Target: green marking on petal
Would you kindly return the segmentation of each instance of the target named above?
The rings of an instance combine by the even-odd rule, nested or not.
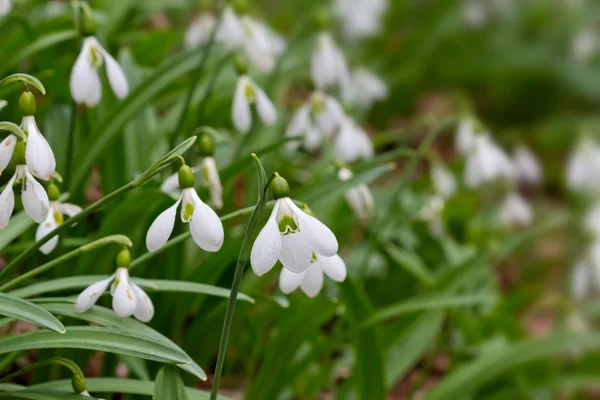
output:
[[[185,205],[184,214],[184,219],[187,220],[191,218],[193,214],[194,210],[194,205],[190,203],[189,203]]]
[[[58,211],[54,211],[53,216],[56,223],[59,224],[59,225],[63,223],[63,214]]]
[[[294,233],[298,231],[298,227],[297,225],[292,217],[293,216],[285,215],[279,220],[278,224],[280,232],[284,234]]]
[[[250,84],[246,84],[245,89],[245,95],[250,102],[254,102],[255,98],[254,90]]]

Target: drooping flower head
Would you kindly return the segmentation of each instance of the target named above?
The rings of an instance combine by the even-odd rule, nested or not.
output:
[[[345,192],[345,197],[348,204],[358,218],[362,221],[367,221],[375,215],[375,201],[369,188],[364,182],[351,188]],[[341,167],[338,172],[338,178],[342,181],[346,181],[352,178],[353,174],[347,167]]]
[[[121,67],[118,63],[102,46],[95,37],[91,36],[84,39],[82,49],[73,67],[70,78],[70,88],[72,97],[75,102],[79,104],[84,104],[88,107],[94,107],[100,102],[102,95],[102,89],[100,77],[98,70],[102,65],[105,65],[107,76],[111,87],[116,97],[122,99],[128,95],[129,89],[127,79]]]
[[[587,251],[581,259],[580,258],[572,269],[571,284],[571,294],[575,301],[581,300],[593,293],[591,292],[600,293],[600,243],[597,239]]]
[[[321,291],[324,280],[324,274],[336,282],[343,282],[347,275],[346,265],[341,257],[337,254],[332,257],[326,257],[314,255],[309,266],[305,271],[298,273],[293,272],[287,268],[282,268],[279,279],[279,285],[281,290],[286,294],[292,293],[299,287],[308,297],[314,297]]]
[[[374,103],[388,97],[388,88],[385,82],[366,68],[356,68],[351,73],[348,81],[342,86],[341,97],[344,103],[364,109],[368,108]]]
[[[374,149],[371,141],[367,133],[356,122],[353,118],[347,117],[342,119],[337,135],[334,141],[334,147],[333,147],[336,158],[344,162],[350,163],[355,161],[369,159],[374,156]]]
[[[543,171],[540,163],[534,154],[527,147],[522,145],[516,148],[513,155],[513,159],[517,180],[522,183],[530,185],[539,184],[543,177]]]
[[[224,231],[221,221],[215,212],[206,204],[200,199],[194,188],[194,174],[189,166],[183,165],[179,170],[178,177],[179,185],[182,190],[181,195],[174,205],[161,213],[154,221],[147,232],[146,241],[147,248],[150,252],[155,251],[162,247],[168,240],[173,230],[178,206],[182,204],[180,215],[182,221],[189,224],[191,235],[196,244],[202,249],[209,252],[216,252],[221,248],[224,238]]]
[[[475,142],[473,148],[468,154],[465,169],[465,184],[470,188],[478,187],[485,183],[501,178],[511,181],[514,177],[514,168],[510,159],[506,153],[494,142],[488,134],[480,134],[475,138]]]
[[[567,185],[570,189],[587,193],[596,193],[600,192],[600,147],[596,141],[588,136],[583,136],[578,142],[574,150],[571,154],[568,160],[566,174],[566,181]]]
[[[267,222],[259,234],[251,250],[251,264],[255,273],[260,276],[271,270],[279,259],[284,267],[295,273],[300,273],[308,269],[314,256],[331,257],[336,255],[338,248],[337,240],[329,228],[315,218],[302,211],[289,197],[289,187],[285,179],[277,175],[272,182],[270,187],[276,200],[273,210]]]
[[[348,65],[344,55],[329,32],[321,32],[318,36],[316,45],[312,52],[311,61],[311,75],[314,86],[319,90],[324,90],[334,87],[341,87],[348,82],[350,78]]]
[[[37,228],[35,237],[37,242],[64,222],[64,215],[71,217],[82,211],[81,207],[74,204],[61,202],[59,198],[60,196],[60,189],[53,183],[49,185],[47,192],[49,200],[50,209],[46,218]],[[40,247],[40,251],[45,254],[51,253],[56,247],[60,236],[56,235],[43,245]]]
[[[369,37],[376,35],[381,31],[383,16],[387,8],[387,0],[334,0],[334,10],[336,16],[341,20],[344,35],[346,38],[356,40]]]
[[[431,180],[435,191],[444,198],[447,199],[451,197],[456,191],[456,181],[454,176],[450,170],[440,161],[433,161],[430,172]]]
[[[520,196],[516,191],[508,195],[501,206],[499,216],[500,222],[503,227],[509,228],[517,226],[525,226],[530,224],[533,219],[533,211],[531,207],[524,198]]]
[[[470,152],[473,148],[475,144],[476,132],[476,122],[473,118],[469,117],[464,117],[459,122],[455,137],[455,147],[457,152],[462,155],[465,155]]]
[[[124,248],[117,257],[117,270],[113,275],[106,279],[94,283],[85,289],[78,297],[76,301],[75,308],[76,312],[83,313],[92,308],[103,293],[107,290],[108,286],[112,283],[110,292],[112,296],[112,308],[120,317],[129,317],[133,315],[135,318],[143,322],[149,322],[152,318],[154,314],[154,307],[152,302],[145,292],[129,278],[129,266],[131,258],[129,251]]]
[[[186,30],[185,39],[185,47],[189,49],[201,46],[208,42],[216,24],[216,19],[214,15],[210,14],[201,14],[192,21]]]

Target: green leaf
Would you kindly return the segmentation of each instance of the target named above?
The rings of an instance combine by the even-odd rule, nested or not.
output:
[[[51,33],[43,36],[39,38],[34,42],[24,47],[11,58],[2,63],[0,70],[0,76],[12,69],[21,61],[43,50],[54,46],[60,43],[74,39],[77,34],[74,30],[67,30]],[[45,95],[45,90],[39,90]]]
[[[22,82],[30,85],[34,87],[40,91],[44,95],[46,94],[46,90],[43,85],[38,79],[33,76],[27,74],[21,73],[17,73],[0,80],[0,86],[4,86],[10,84],[14,82]]]
[[[136,377],[140,379],[148,381],[151,380],[147,365],[145,360],[138,358],[130,356],[122,355],[117,356],[128,368],[131,372],[133,377]]]
[[[154,172],[163,166],[173,161],[173,159],[182,155],[193,145],[197,138],[196,136],[192,136],[177,146],[164,156],[157,162],[152,166],[146,170],[143,174],[134,181],[134,186],[139,186],[145,182]]]
[[[165,345],[141,336],[101,327],[68,327],[65,333],[60,335],[47,331],[35,331],[0,339],[0,354],[17,351],[36,349],[65,348],[84,349],[129,355],[155,361],[167,363],[181,363],[186,364],[191,362],[190,358],[180,350],[175,347]]]
[[[600,347],[600,333],[578,334],[562,332],[550,335],[544,338],[531,339],[509,346],[504,347],[501,351],[488,351],[478,358],[462,367],[455,370],[425,395],[424,400],[451,399],[462,398],[504,373],[531,362],[552,358],[573,348],[580,350],[596,349]]]
[[[22,129],[17,125],[11,122],[5,121],[1,122],[0,123],[0,131],[8,131],[17,136],[20,140],[25,141],[27,140],[27,137]]]
[[[45,301],[39,305],[44,309],[53,313],[87,321],[103,326],[124,330],[128,332],[155,340],[165,345],[173,347],[184,353],[177,345],[165,336],[153,329],[149,326],[132,318],[122,318],[109,309],[96,305],[84,313],[79,313],[75,312],[73,302],[69,299],[40,299]],[[193,361],[188,364],[178,364],[177,366],[202,380],[206,380],[207,376],[203,370],[197,363]],[[44,302],[47,300],[51,302]],[[190,359],[192,358],[186,354]]]
[[[187,400],[187,396],[183,382],[176,368],[171,365],[167,364],[160,369],[155,382],[153,400],[169,400],[173,399],[182,400]]]
[[[416,255],[400,248],[390,243],[388,243],[383,245],[385,250],[393,261],[405,269],[425,286],[431,286],[435,281],[434,277],[430,273],[422,260]]]
[[[355,370],[355,375],[358,380],[358,389],[361,399],[384,399],[386,394],[385,385],[385,373],[383,365],[383,356],[377,333],[374,327],[372,327],[359,331],[355,334],[353,339],[356,357],[354,366]],[[347,311],[348,317],[355,326],[362,320],[370,315],[373,311],[371,304],[364,294],[357,286],[352,279],[348,278],[340,286],[341,291]]]
[[[82,289],[100,280],[108,278],[108,275],[94,275],[90,276],[78,276],[54,279],[30,285],[10,292],[13,295],[19,297],[29,297],[50,292],[75,289]],[[193,293],[228,298],[230,293],[228,289],[210,285],[183,281],[159,280],[153,280],[133,278],[134,282],[143,287],[149,291],[160,292],[174,292]],[[254,302],[252,298],[247,295],[242,293],[238,293],[238,298],[243,301]]]
[[[135,394],[149,396],[153,395],[154,391],[154,382],[130,379],[112,378],[86,378],[86,385],[90,393],[112,393]],[[40,390],[60,390],[67,391],[72,390],[70,380],[58,380],[34,385],[31,387]],[[203,391],[191,388],[186,388],[186,392],[188,396],[188,400],[205,400],[209,399],[209,394]],[[219,396],[219,400],[228,400],[223,396]]]
[[[44,327],[59,333],[65,333],[65,328],[62,323],[55,318],[50,312],[36,305],[12,295],[6,294],[0,292],[0,315],[2,315],[29,322],[37,326]]]
[[[70,186],[70,192],[75,193],[81,186],[92,166],[116,136],[128,122],[162,91],[170,85],[177,79],[191,71],[198,63],[200,56],[197,51],[189,51],[174,57],[155,70],[153,74],[141,84],[123,100],[114,105],[106,114],[105,118],[98,123],[96,129],[89,134],[90,142],[84,143],[74,164],[77,168],[73,175],[73,179]]]
[[[75,394],[71,388],[71,392],[55,391],[22,390],[16,391],[4,392],[0,392],[0,399],[4,399],[17,400],[21,399],[24,400],[55,400],[74,399],[88,400],[91,398],[86,396]]]
[[[0,231],[0,249],[3,249],[7,246],[14,240],[19,237],[29,228],[34,224],[33,220],[24,212],[20,212],[11,217],[10,221],[7,227]]]

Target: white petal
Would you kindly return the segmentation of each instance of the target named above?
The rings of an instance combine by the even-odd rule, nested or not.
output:
[[[249,133],[252,123],[252,117],[250,105],[246,93],[246,87],[248,84],[248,78],[245,76],[241,76],[238,80],[234,96],[232,108],[232,119],[234,127],[243,134]]]
[[[346,265],[343,260],[338,254],[332,257],[317,257],[317,261],[315,262],[329,278],[337,282],[342,282],[346,279],[347,273]]]
[[[327,257],[332,257],[337,254],[338,248],[338,243],[336,237],[328,227],[315,218],[305,213],[301,210],[290,200],[288,200],[290,206],[293,210],[299,221],[299,229],[304,232],[306,239],[312,247],[315,253]]]
[[[204,171],[204,177],[209,182],[206,182],[210,193],[212,202],[217,209],[222,209],[223,205],[222,194],[222,187],[215,161],[213,157],[207,157],[203,159],[202,163]]]
[[[118,63],[102,46],[98,45],[98,49],[102,54],[104,61],[109,82],[110,85],[117,98],[122,99],[127,96],[129,91],[127,79],[121,67]]]
[[[253,87],[256,100],[256,109],[259,116],[265,125],[273,125],[277,120],[277,111],[274,105],[267,95],[256,84]]]
[[[146,244],[148,251],[152,252],[157,250],[163,246],[168,240],[173,230],[178,206],[181,201],[181,197],[175,204],[164,211],[154,220],[147,233],[146,240]]]
[[[55,229],[58,225],[56,221],[52,212],[49,212],[47,217],[45,221],[39,225],[36,231],[35,240],[38,241]],[[53,238],[40,247],[40,251],[45,254],[49,254],[54,250],[58,243],[59,236],[55,235]]]
[[[281,236],[276,219],[278,209],[280,200],[278,200],[275,205],[271,214],[265,225],[254,242],[250,255],[251,265],[255,274],[260,276],[269,271],[276,263],[281,252],[282,244]]]
[[[165,193],[169,193],[179,189],[178,173],[176,172],[168,177],[163,183],[160,188],[161,191]]]
[[[54,173],[56,166],[54,155],[50,146],[37,127],[35,119],[33,116],[27,116],[23,118],[23,126],[28,132],[28,136],[26,146],[26,164],[31,173],[37,177],[43,180],[49,181]]]
[[[70,78],[70,90],[74,101],[79,104],[84,104],[89,107],[95,107],[100,101],[102,93],[101,83],[99,75],[96,69],[92,66],[91,59],[91,46],[96,42],[95,38],[86,38],[81,51],[73,67]]]
[[[221,247],[224,240],[224,232],[222,223],[217,214],[210,207],[200,200],[196,205],[190,223],[190,230],[192,237],[198,246],[202,249],[209,252],[217,252]]]
[[[224,42],[227,50],[235,49],[243,45],[244,37],[244,33],[238,17],[230,7],[226,7],[223,12],[223,17],[217,32],[217,39]]]
[[[286,294],[292,293],[294,291],[299,287],[303,280],[306,272],[295,273],[288,269],[288,268],[283,267],[279,277],[279,286],[282,292]]]
[[[580,260],[574,267],[572,274],[571,283],[571,294],[575,300],[580,300],[584,298],[587,294],[589,285],[588,286],[589,276],[586,263]]]
[[[76,301],[75,308],[76,313],[82,313],[88,310],[95,304],[98,299],[106,290],[111,281],[113,280],[114,276],[108,278],[94,283],[86,288],[78,297]]]
[[[286,137],[294,137],[299,136],[305,133],[309,128],[311,124],[310,118],[310,114],[311,110],[309,104],[304,104],[294,113],[287,126],[285,134]],[[291,141],[286,144],[286,147],[290,150],[295,150],[300,146],[299,141]]]
[[[127,268],[118,268],[115,281],[116,285],[112,294],[113,298],[112,305],[113,309],[119,316],[126,317],[132,316],[137,307],[137,300],[129,278],[129,274]]]
[[[304,272],[310,264],[312,257],[313,249],[307,240],[306,236],[302,228],[301,229],[295,232],[289,232],[280,236],[282,245],[279,257],[280,260],[285,267],[296,273]]]
[[[321,290],[323,285],[323,272],[319,266],[314,263],[308,267],[305,273],[303,280],[301,284],[301,288],[304,293],[311,298],[316,296]]]
[[[153,304],[151,300],[148,296],[139,286],[132,282],[131,281],[131,285],[136,298],[137,306],[133,314],[135,318],[143,322],[149,322],[152,318],[154,314],[154,308]]]
[[[197,193],[194,188],[188,188],[183,190],[181,195],[182,201],[182,207],[180,213],[181,220],[186,223],[190,221],[192,217],[196,207],[201,201]]]
[[[5,228],[8,224],[11,216],[14,209],[14,195],[13,188],[14,182],[16,178],[16,173],[9,181],[4,189],[0,195],[0,230]]]
[[[28,170],[26,173],[26,188],[22,193],[21,199],[22,199],[23,206],[27,214],[37,223],[42,223],[47,217],[49,210],[49,200],[45,190],[41,184],[35,180]]]
[[[80,206],[70,203],[60,203],[60,212],[61,212],[69,217],[76,215],[82,211],[82,209]]]
[[[5,170],[11,160],[15,145],[16,145],[17,139],[13,134],[8,135],[0,144],[0,174]]]

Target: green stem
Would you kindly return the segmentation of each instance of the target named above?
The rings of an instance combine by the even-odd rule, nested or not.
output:
[[[115,243],[131,247],[132,243],[126,236],[120,235],[111,235],[113,236],[108,236],[84,245],[51,261],[40,266],[0,286],[0,292],[4,292],[16,286],[20,283],[28,280],[33,277],[54,267],[78,255],[109,244]]]
[[[208,42],[201,50],[203,54],[197,67],[193,72],[191,85],[189,87],[179,119],[173,134],[175,135],[180,132],[183,127],[186,118],[187,112],[195,90],[199,81],[207,59],[208,59],[215,42],[216,34],[222,18],[224,7],[219,14],[219,16],[213,28]]]
[[[65,178],[64,182],[66,186],[70,182],[74,148],[75,146],[75,131],[76,127],[77,105],[73,99],[71,102],[71,109],[69,130],[67,138],[68,142],[67,146],[66,163]],[[76,55],[80,50],[81,35],[80,10],[80,5],[76,4],[73,11],[74,13],[74,22],[76,34],[75,40]]]
[[[159,173],[170,165],[171,162],[178,159],[174,158],[146,175],[143,180],[137,179],[125,185],[94,203],[83,210],[79,213],[68,219],[52,231],[35,243],[9,263],[4,269],[0,271],[0,278],[7,275],[9,271],[13,269],[23,261],[30,257],[43,245],[55,236],[66,230],[83,219],[88,215],[96,211],[114,199],[143,184],[151,177]]]
[[[245,268],[249,261],[252,244],[258,227],[259,222],[265,209],[266,201],[268,194],[268,188],[275,175],[273,175],[266,184],[256,206],[253,211],[244,236],[237,263],[225,316],[225,318],[220,342],[216,367],[210,399],[216,400],[221,376],[223,369],[228,340],[230,332],[238,293]]]
[[[1,379],[0,378],[0,382],[5,382],[17,376],[27,372],[36,368],[48,365],[57,365],[62,366],[68,369],[75,375],[82,378],[85,376],[79,366],[74,362],[68,359],[60,357],[53,357],[32,364],[6,376]]]
[[[222,57],[219,62],[207,85],[199,104],[199,109],[198,107],[197,114],[196,125],[201,124],[203,120],[207,102],[221,73],[225,69],[223,68],[227,61],[231,59],[232,55],[233,54],[229,53]]]

